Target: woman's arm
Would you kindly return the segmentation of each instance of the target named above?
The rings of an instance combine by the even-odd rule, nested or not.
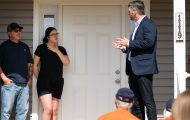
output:
[[[67,55],[63,55],[61,51],[58,49],[56,52],[60,59],[64,65],[68,65],[70,62],[70,60],[68,56]]]
[[[34,75],[36,78],[37,80],[39,72],[38,66],[40,61],[40,57],[36,55],[34,55],[34,59],[33,70]]]
[[[58,46],[54,47],[52,47],[48,45],[48,49],[56,53],[57,54],[64,65],[68,65],[70,63],[70,59],[69,59],[68,55],[65,55],[60,51]]]

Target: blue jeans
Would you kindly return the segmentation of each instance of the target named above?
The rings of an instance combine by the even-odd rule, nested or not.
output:
[[[14,84],[16,83],[12,83],[7,85],[2,85],[1,92],[1,120],[9,120],[11,115],[12,110],[14,105],[15,102],[16,104],[16,115],[15,120],[26,120],[27,115],[29,106],[29,87],[26,85],[22,86]]]

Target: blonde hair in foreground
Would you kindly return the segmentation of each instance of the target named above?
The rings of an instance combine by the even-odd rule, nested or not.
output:
[[[190,118],[190,90],[187,90],[185,91],[178,95],[178,96],[173,105],[172,110],[172,116],[173,120],[189,120]]]

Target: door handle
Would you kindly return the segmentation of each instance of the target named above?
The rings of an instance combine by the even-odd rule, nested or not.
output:
[[[121,82],[121,80],[120,79],[116,79],[115,82],[116,84],[120,84]]]
[[[117,70],[116,69],[115,74],[119,75],[117,74],[120,74],[120,70]]]

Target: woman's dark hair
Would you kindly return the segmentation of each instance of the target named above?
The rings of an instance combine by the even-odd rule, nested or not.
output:
[[[48,42],[48,38],[50,34],[53,30],[56,30],[56,28],[52,27],[48,27],[45,32],[45,35],[43,39],[43,43],[47,43]]]

